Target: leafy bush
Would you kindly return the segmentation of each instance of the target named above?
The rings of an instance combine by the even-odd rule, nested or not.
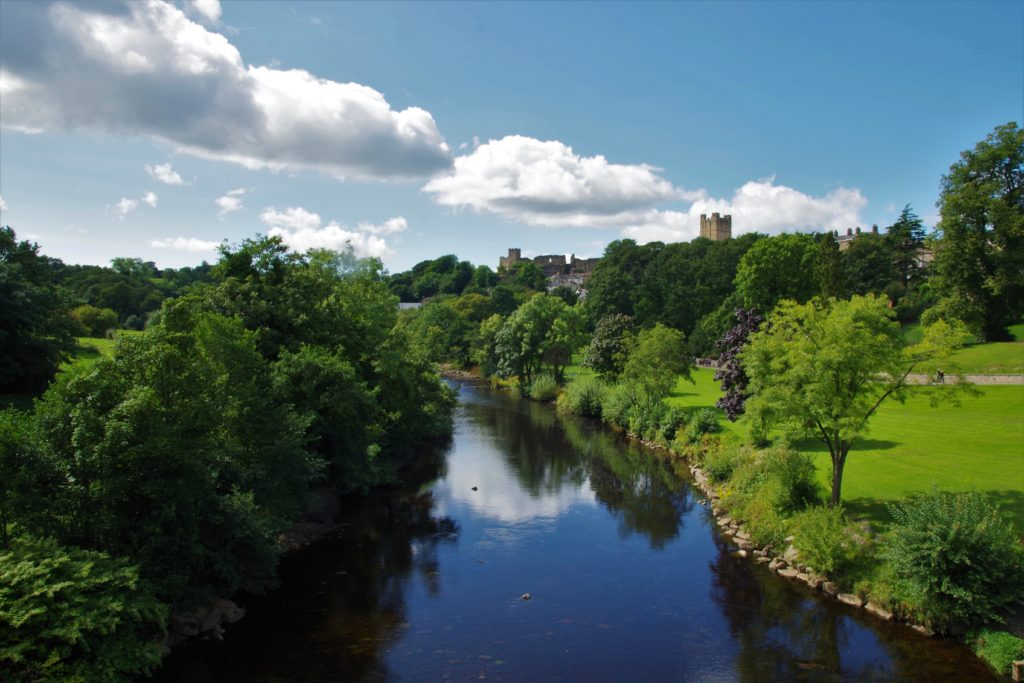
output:
[[[968,640],[977,655],[987,661],[996,671],[1005,676],[1011,673],[1010,668],[1012,662],[1024,659],[1024,641],[1006,632],[983,629],[970,635]]]
[[[157,639],[164,631],[167,608],[155,599],[138,577],[138,570],[127,562],[101,553],[59,546],[55,541],[19,539],[7,551],[0,551],[0,669],[4,680],[37,680],[102,681],[127,679],[132,674],[146,673],[161,660]]]
[[[744,529],[750,534],[752,542],[761,546],[771,546],[775,548],[783,548],[787,534],[787,520],[777,512],[768,498],[756,496],[743,496],[735,502],[734,515],[744,520]]]
[[[794,534],[793,544],[799,551],[804,562],[818,570],[829,574],[841,571],[852,562],[856,554],[857,547],[848,530],[843,507],[814,506],[795,515],[792,522]]]
[[[619,383],[610,388],[602,405],[602,421],[622,427],[628,427],[627,418],[627,413],[636,401],[636,388],[627,383]]]
[[[713,482],[718,483],[729,480],[737,468],[751,459],[752,454],[749,450],[741,448],[718,447],[706,450],[703,466],[705,471]]]
[[[602,407],[607,390],[605,384],[595,377],[582,377],[573,380],[566,386],[561,403],[573,413],[580,416],[600,418],[602,414]]]
[[[530,385],[529,391],[529,395],[533,400],[547,402],[555,400],[558,394],[558,384],[553,376],[546,374],[542,374],[534,378]]]
[[[659,426],[660,435],[667,443],[671,443],[675,438],[681,427],[686,426],[689,420],[689,413],[684,409],[677,407],[671,407],[664,413]]]
[[[118,327],[118,316],[111,308],[100,308],[87,304],[74,308],[70,313],[71,318],[79,325],[85,337],[102,338],[106,336],[108,331]]]
[[[634,403],[626,413],[627,428],[630,433],[645,439],[652,440],[656,439],[659,433],[659,427],[663,416],[667,409],[661,401],[641,391]]]
[[[820,490],[817,482],[812,456],[801,454],[784,444],[766,450],[758,451],[734,469],[730,482],[738,492],[767,499],[774,510],[782,514],[788,514],[820,501]]]
[[[880,555],[893,566],[900,596],[920,617],[938,629],[945,629],[955,625],[969,626],[999,620],[1004,609],[1024,600],[1024,552],[1012,524],[1003,519],[996,508],[989,505],[979,493],[932,493],[890,508],[894,523]]]
[[[687,431],[687,438],[692,443],[698,442],[703,435],[721,431],[717,413],[712,409],[706,408],[697,412]]]

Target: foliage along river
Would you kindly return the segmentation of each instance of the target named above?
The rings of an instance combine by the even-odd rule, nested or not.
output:
[[[245,601],[249,614],[219,643],[197,643],[173,654],[157,676],[164,681],[526,681],[966,681],[997,680],[961,645],[924,638],[903,626],[887,624],[814,595],[746,560],[733,558],[685,474],[676,474],[665,460],[596,423],[557,415],[552,408],[474,387],[461,385],[453,441],[420,488],[379,498],[353,512],[339,536],[289,557],[281,566],[282,586],[270,595]]]

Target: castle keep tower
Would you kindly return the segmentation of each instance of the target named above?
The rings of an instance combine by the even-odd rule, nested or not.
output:
[[[700,236],[715,241],[723,241],[731,238],[731,215],[720,216],[719,213],[713,213],[709,220],[705,213],[700,215]]]

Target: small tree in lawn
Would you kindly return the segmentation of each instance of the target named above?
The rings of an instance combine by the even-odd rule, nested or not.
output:
[[[693,383],[691,369],[693,361],[686,351],[685,338],[682,332],[658,323],[653,328],[639,332],[635,347],[631,352],[625,364],[622,375],[627,381],[632,382],[653,400],[659,401],[669,394],[680,376]]]
[[[747,343],[751,335],[756,332],[765,319],[755,308],[741,308],[736,310],[736,324],[716,343],[721,352],[719,359],[719,366],[714,375],[714,379],[719,382],[724,395],[716,402],[716,406],[723,410],[729,420],[734,422],[743,414],[747,393],[748,378],[740,360],[740,353]]]
[[[844,465],[852,447],[867,431],[869,420],[887,398],[903,402],[910,393],[924,387],[909,383],[911,373],[928,373],[934,403],[944,398],[956,401],[960,393],[975,391],[960,374],[955,382],[939,384],[935,377],[936,368],[942,367],[948,376],[957,373],[949,361],[950,353],[964,343],[965,329],[940,321],[926,329],[923,341],[905,348],[901,332],[886,299],[871,295],[844,301],[781,302],[761,331],[754,333],[740,357],[749,379],[747,410],[786,429],[795,436],[816,437],[827,445],[832,463],[831,505],[839,504]]]

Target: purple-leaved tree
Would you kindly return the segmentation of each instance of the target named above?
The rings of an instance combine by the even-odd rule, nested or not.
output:
[[[743,414],[747,393],[748,378],[741,364],[739,355],[751,335],[757,330],[764,320],[763,316],[754,308],[738,308],[735,313],[737,324],[715,343],[720,351],[719,367],[714,376],[715,380],[720,382],[723,396],[716,402],[716,406],[722,409],[730,421],[735,421]]]

